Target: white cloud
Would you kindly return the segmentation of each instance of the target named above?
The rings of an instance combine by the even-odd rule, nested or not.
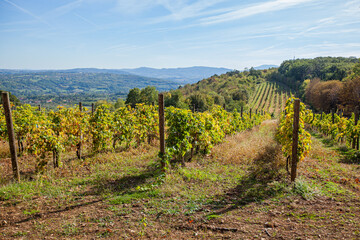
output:
[[[45,20],[38,16],[26,9],[20,6],[9,0],[4,0],[4,1],[13,6],[22,12],[32,17],[37,20],[46,24],[47,25],[49,25],[49,23],[45,21]]]
[[[79,7],[80,7],[83,1],[84,0],[76,0],[71,2],[60,6],[52,10],[44,15],[45,17],[49,17],[54,18],[59,17],[66,14]]]
[[[240,9],[233,10],[227,13],[202,19],[202,24],[213,24],[236,20],[258,14],[277,11],[293,7],[300,4],[310,2],[313,0],[274,0],[276,1],[271,1],[260,3],[254,5],[238,8]]]

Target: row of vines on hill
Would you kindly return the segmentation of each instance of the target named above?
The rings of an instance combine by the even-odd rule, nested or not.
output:
[[[123,107],[113,111],[105,105],[101,105],[90,115],[85,108],[81,110],[77,107],[67,108],[59,107],[57,111],[39,111],[34,107],[24,104],[13,111],[14,130],[16,135],[19,150],[21,154],[26,152],[35,156],[37,160],[37,169],[42,170],[47,163],[47,154],[52,152],[54,160],[54,167],[59,166],[61,153],[65,151],[79,151],[83,145],[91,146],[93,151],[96,152],[115,149],[120,146],[126,149],[132,145],[137,146],[144,142],[149,143],[159,135],[158,122],[158,112],[157,107],[148,105],[138,104],[135,108]],[[184,159],[184,154],[190,150],[192,154],[199,152],[206,153],[217,143],[222,141],[225,136],[252,127],[270,115],[262,116],[254,113],[251,119],[245,112],[242,119],[238,112],[230,113],[218,106],[209,111],[202,113],[194,113],[190,111],[171,107],[165,110],[167,128],[167,153],[171,158]],[[7,129],[3,109],[0,109],[0,140],[7,140]]]
[[[291,96],[291,92],[287,88],[282,85],[278,83],[270,82],[259,83],[252,97],[250,98],[248,106],[255,111],[264,111],[279,117],[281,111],[285,108],[285,104],[286,100]]]

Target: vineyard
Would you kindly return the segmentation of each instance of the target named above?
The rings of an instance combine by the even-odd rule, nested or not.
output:
[[[111,112],[107,105],[101,105],[93,112],[89,112],[81,107],[77,106],[70,108],[59,107],[57,111],[38,110],[34,107],[24,104],[13,111],[14,129],[18,144],[18,152],[22,154],[26,153],[36,158],[36,172],[41,172],[48,163],[50,154],[52,155],[54,168],[62,164],[60,160],[62,152],[76,152],[77,157],[81,159],[82,148],[86,147],[93,153],[108,151],[114,151],[120,148],[127,150],[130,146],[137,147],[146,142],[150,143],[159,138],[158,111],[156,107],[149,105],[138,104],[135,108],[123,107]],[[166,109],[165,113],[167,121],[167,158],[181,161],[185,165],[185,155],[191,151],[191,158],[194,153],[200,153],[207,154],[215,144],[222,142],[225,136],[249,129],[271,117],[267,115],[254,114],[250,117],[246,112],[241,117],[238,112],[230,113],[218,106],[207,112],[199,113],[170,107]],[[8,136],[4,111],[0,108],[0,140],[6,141]]]
[[[54,237],[60,239],[111,238],[166,238],[170,239],[213,238],[272,238],[293,239],[297,238],[352,239],[359,238],[360,188],[358,162],[345,158],[337,149],[325,146],[322,140],[329,139],[335,144],[351,148],[358,143],[359,125],[354,114],[350,119],[336,114],[313,114],[301,102],[297,110],[294,97],[283,102],[283,109],[278,120],[271,119],[269,114],[229,112],[218,106],[202,113],[171,107],[165,108],[165,131],[166,147],[164,155],[159,154],[159,106],[138,105],[134,108],[125,107],[112,111],[104,104],[93,111],[77,106],[50,111],[23,105],[12,111],[21,177],[21,182],[16,183],[11,180],[11,164],[5,143],[1,143],[0,182],[0,238],[11,239]],[[294,120],[298,117],[296,155],[299,177],[291,184],[286,169],[292,162],[293,153]],[[0,131],[2,141],[7,141],[7,131],[3,109],[0,110]],[[275,91],[264,83],[262,91]],[[164,160],[166,164],[165,172],[159,166]],[[275,94],[271,99],[278,99],[280,95]],[[269,103],[261,106],[277,106]]]
[[[253,94],[250,98],[248,105],[248,108],[250,108],[254,111],[264,111],[274,115],[275,116],[280,116],[280,112],[285,108],[286,101],[291,95],[290,90],[284,85],[280,83],[272,82],[267,81],[256,85],[256,88]]]

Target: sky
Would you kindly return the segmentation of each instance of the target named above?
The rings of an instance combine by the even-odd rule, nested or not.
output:
[[[0,0],[0,68],[13,69],[63,69],[89,67],[114,69],[144,67],[165,68],[199,66],[222,67],[241,70],[247,67],[269,64],[280,65],[282,61],[295,58],[314,58],[320,56],[360,57],[360,0],[193,0]]]

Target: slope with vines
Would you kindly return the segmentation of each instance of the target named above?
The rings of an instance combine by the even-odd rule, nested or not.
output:
[[[285,101],[291,96],[291,92],[288,87],[283,84],[276,82],[270,82],[269,81],[258,84],[254,92],[250,98],[247,106],[254,111],[264,111],[274,115],[278,116],[280,112],[284,109],[285,105]]]

